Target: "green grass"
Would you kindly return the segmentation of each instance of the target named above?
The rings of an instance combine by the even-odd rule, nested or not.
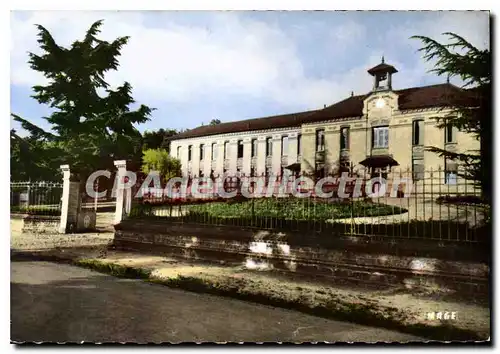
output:
[[[406,209],[394,206],[390,206],[362,201],[327,203],[328,202],[309,199],[289,198],[261,198],[236,203],[226,202],[216,202],[189,206],[189,211],[194,214],[205,214],[212,217],[225,218],[273,217],[288,220],[316,220],[321,221],[353,217],[374,216],[381,216],[399,214],[406,212]]]
[[[60,214],[60,210],[58,206],[52,204],[50,205],[43,205],[21,206],[11,206],[10,209],[11,213],[22,214],[34,215],[38,215],[59,216]]]

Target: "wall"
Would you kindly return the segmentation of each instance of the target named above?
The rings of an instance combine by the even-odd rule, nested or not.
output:
[[[290,149],[297,146],[296,143],[297,134],[302,130],[298,127],[294,127],[283,129],[272,129],[260,131],[253,131],[230,134],[222,134],[204,137],[173,140],[171,147],[172,156],[181,159],[183,175],[187,175],[190,170],[192,175],[198,175],[198,170],[201,168],[205,176],[209,176],[212,168],[215,174],[222,174],[225,167],[228,173],[235,174],[237,169],[237,142],[243,139],[244,150],[241,173],[250,173],[251,165],[251,139],[258,139],[258,149],[254,167],[257,174],[265,173],[266,161],[265,151],[266,147],[265,142],[268,137],[273,139],[273,155],[271,164],[274,173],[279,173],[281,166],[281,140],[283,136],[288,136]],[[206,161],[200,164],[199,153],[199,145],[204,144],[206,150],[211,150],[212,143],[218,143],[218,155],[216,161]],[[230,141],[229,148],[228,160],[224,162],[224,142]],[[193,146],[193,154],[192,161],[188,164],[188,155],[187,153],[189,144]],[[288,160],[293,161],[296,157],[296,151],[292,151]],[[211,152],[206,152],[205,159],[211,159]],[[177,156],[177,147],[181,147],[181,156]]]
[[[57,233],[60,225],[60,216],[43,216],[31,215],[27,215],[22,218],[23,221],[22,232],[35,233],[35,234],[42,233]]]
[[[427,181],[416,183],[419,188],[434,193],[478,193],[469,182],[466,187],[464,180],[457,179],[457,185],[445,185],[444,160],[435,153],[425,150],[426,147],[434,146],[444,148],[444,130],[437,127],[435,118],[447,116],[451,111],[438,108],[404,111],[400,111],[398,105],[398,96],[393,92],[384,91],[371,94],[364,100],[363,116],[306,124],[299,128],[295,128],[210,136],[190,139],[174,140],[172,144],[172,153],[177,154],[177,146],[181,146],[183,152],[181,158],[184,174],[188,174],[187,161],[187,145],[193,145],[193,151],[197,151],[200,143],[204,143],[208,150],[213,142],[219,142],[219,155],[216,163],[206,162],[202,167],[205,175],[210,175],[210,165],[218,175],[224,170],[223,151],[224,141],[231,141],[231,156],[226,165],[229,173],[236,174],[236,142],[242,138],[245,145],[242,172],[250,173],[251,138],[258,138],[258,151],[255,159],[255,172],[260,175],[266,171],[266,160],[272,168],[273,173],[280,173],[280,167],[288,165],[297,161],[297,134],[302,134],[301,171],[305,173],[313,173],[316,167],[316,130],[325,129],[325,153],[324,161],[327,172],[334,170],[340,158],[340,128],[349,126],[349,159],[352,163],[355,171],[363,174],[365,168],[359,163],[374,152],[371,147],[372,128],[378,125],[389,125],[389,148],[381,153],[391,154],[400,165],[392,169],[398,177],[402,172],[404,176],[411,176],[413,157],[422,156],[426,171],[435,171],[426,175]],[[473,136],[459,131],[456,135],[456,143],[448,146],[459,151],[479,150],[479,143]],[[416,118],[424,120],[423,143],[417,147],[413,147],[413,122]],[[285,135],[289,136],[290,152],[288,158],[281,161],[281,138]],[[273,155],[269,162],[265,155],[267,136],[273,138]],[[191,173],[197,175],[197,154],[193,153],[193,160],[191,164]],[[385,101],[383,105],[379,104],[381,100]],[[434,179],[429,183],[430,178]]]
[[[114,243],[117,248],[140,250],[178,256],[199,261],[212,261],[245,266],[250,269],[277,270],[327,278],[331,280],[367,284],[399,285],[416,288],[436,287],[445,288],[455,291],[487,292],[489,271],[488,262],[488,253],[477,244],[462,244],[408,239],[403,242],[393,243],[373,238],[347,237],[332,237],[332,235],[311,234],[239,228],[230,226],[209,226],[184,223],[174,223],[163,220],[128,220],[116,225]]]

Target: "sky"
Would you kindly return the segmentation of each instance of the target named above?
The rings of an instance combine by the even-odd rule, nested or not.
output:
[[[11,111],[46,129],[51,129],[43,118],[51,112],[47,106],[38,104],[32,97],[32,86],[48,82],[42,75],[30,69],[27,63],[29,52],[41,54],[37,41],[35,24],[42,25],[49,30],[59,45],[68,46],[76,39],[81,39],[92,23],[100,19],[105,20],[99,38],[111,41],[121,36],[130,36],[129,42],[122,50],[119,69],[106,75],[106,79],[114,88],[126,81],[132,85],[134,98],[137,102],[155,108],[150,121],[138,126],[138,130],[177,129],[193,128],[217,118],[225,122],[321,108],[348,97],[351,93],[362,94],[370,92],[373,78],[365,71],[380,63],[383,54],[387,63],[393,65],[400,71],[393,76],[393,89],[444,83],[447,78],[428,73],[433,64],[425,62],[418,49],[423,43],[410,37],[414,35],[428,36],[444,43],[449,39],[441,33],[448,32],[457,33],[480,49],[489,48],[489,13],[468,11],[447,12],[397,11],[384,12],[352,11],[257,11],[240,12],[220,11],[80,11],[76,12],[62,11],[12,11],[11,16]],[[11,119],[11,126],[22,133],[18,124]],[[460,79],[452,79],[452,83],[460,85]]]

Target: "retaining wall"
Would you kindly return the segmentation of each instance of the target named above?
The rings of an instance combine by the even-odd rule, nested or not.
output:
[[[241,264],[250,269],[289,272],[330,279],[338,283],[361,283],[387,287],[392,286],[439,288],[476,293],[488,293],[489,262],[488,258],[490,251],[478,243],[471,243],[405,239],[399,240],[377,237],[345,237],[324,233],[310,233],[278,232],[229,226],[212,226],[170,222],[166,220],[144,220],[130,219],[115,226],[115,246],[119,248],[145,251],[170,255],[201,261],[209,261],[230,264]]]
[[[53,216],[31,215],[24,215],[22,218],[23,225],[22,226],[22,232],[41,233],[58,233],[60,222],[60,216]]]

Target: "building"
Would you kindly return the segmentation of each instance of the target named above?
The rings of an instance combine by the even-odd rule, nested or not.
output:
[[[433,185],[457,185],[457,164],[452,161],[446,161],[433,152],[425,151],[424,146],[435,146],[456,151],[479,150],[479,142],[475,137],[451,127],[438,129],[436,117],[444,117],[453,112],[453,103],[456,99],[473,101],[468,92],[449,83],[396,90],[392,89],[393,75],[399,72],[394,67],[383,62],[367,71],[373,78],[373,89],[365,95],[353,95],[323,109],[219,124],[214,126],[202,126],[182,133],[174,137],[171,144],[171,154],[181,160],[183,175],[202,176],[229,174],[262,175],[281,174],[284,168],[319,175],[337,173],[345,169],[358,174],[375,174],[387,177],[394,173],[409,172],[415,181],[424,180],[424,171],[435,171]]]

